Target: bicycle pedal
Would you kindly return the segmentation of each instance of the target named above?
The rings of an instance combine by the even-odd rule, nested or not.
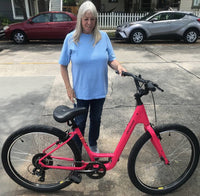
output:
[[[40,182],[44,182],[45,180],[45,178],[44,177],[40,177],[38,181]]]
[[[74,172],[69,176],[69,180],[77,184],[79,184],[81,182],[82,178],[83,177],[79,174],[75,172]]]

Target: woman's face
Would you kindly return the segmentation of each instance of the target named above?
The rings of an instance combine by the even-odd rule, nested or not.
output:
[[[82,17],[81,21],[82,25],[83,33],[87,34],[91,34],[92,33],[94,28],[96,24],[96,19],[91,12],[86,12],[84,16]]]

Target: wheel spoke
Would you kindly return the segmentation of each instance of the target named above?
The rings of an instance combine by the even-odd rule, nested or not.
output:
[[[199,155],[199,146],[198,141],[196,137],[190,130],[185,127],[178,125],[169,125],[171,126],[162,127],[157,129],[160,133],[162,139],[161,144],[166,155],[170,163],[171,164],[167,165],[159,158],[158,154],[153,145],[150,137],[147,133],[142,136],[137,142],[133,148],[130,155],[129,160],[128,166],[129,176],[134,185],[142,191],[151,194],[161,194],[168,193],[175,189],[179,187],[187,180],[188,180],[194,171],[198,163]]]
[[[42,151],[55,142],[59,140],[60,135],[56,136],[50,132],[56,133],[57,129],[53,132],[51,128],[44,126],[32,126],[31,128],[23,129],[14,133],[15,135],[14,137],[8,138],[3,147],[2,153],[3,161],[3,165],[6,171],[11,178],[17,183],[27,188],[38,191],[43,191],[58,190],[67,186],[71,184],[68,177],[72,171],[65,170],[51,169],[41,167],[38,161],[45,155]],[[81,161],[81,157],[75,145],[72,140],[71,141],[57,150],[51,154],[55,157],[65,157],[70,158],[78,162]],[[72,163],[73,162],[54,158],[48,156],[41,161],[46,165],[55,166],[61,165],[64,166],[72,166]],[[53,148],[48,151],[53,150]]]
[[[186,38],[185,38],[188,43],[194,43],[197,39],[198,37],[196,36],[198,36],[196,32],[194,31],[190,31],[186,34]]]

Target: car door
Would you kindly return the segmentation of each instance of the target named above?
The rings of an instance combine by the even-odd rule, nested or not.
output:
[[[169,16],[169,13],[160,13],[147,20],[149,21],[148,25],[148,29],[150,36],[155,36],[164,35],[168,34],[171,30],[170,29],[170,21],[168,20]]]
[[[26,29],[26,33],[28,37],[28,39],[49,39],[50,37],[51,31],[50,22],[51,14],[49,13],[43,13],[45,14],[41,14],[35,17],[30,20],[29,19],[29,24],[28,24]]]
[[[71,17],[65,13],[53,13],[52,18],[52,22],[50,23],[51,27],[52,33],[53,38],[51,39],[64,39],[67,34],[73,30],[74,30],[76,23],[76,21],[73,21]]]
[[[170,25],[171,33],[174,34],[178,34],[179,29],[183,28],[184,27],[190,22],[187,17],[184,13],[175,13],[171,16],[170,21]]]

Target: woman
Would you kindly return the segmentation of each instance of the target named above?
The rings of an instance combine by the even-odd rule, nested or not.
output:
[[[85,128],[88,112],[89,114],[90,121],[89,134],[89,143],[90,149],[94,152],[99,153],[97,145],[97,140],[98,140],[103,106],[108,88],[108,63],[111,68],[118,70],[120,74],[125,70],[116,59],[111,43],[106,33],[98,30],[97,23],[97,11],[93,3],[89,1],[86,1],[80,6],[77,17],[77,24],[75,30],[66,36],[63,46],[59,62],[60,64],[61,74],[63,78],[69,99],[74,103],[74,99],[77,98],[77,107],[87,107],[87,114],[79,116],[75,119],[83,135]],[[68,65],[71,60],[72,66],[72,70],[73,88],[70,82],[68,72]],[[81,150],[82,146],[80,140],[76,137],[76,141]]]

